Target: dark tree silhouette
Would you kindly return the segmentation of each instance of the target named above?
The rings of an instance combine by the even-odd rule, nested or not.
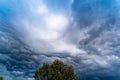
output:
[[[75,74],[72,66],[69,66],[65,64],[61,61],[57,60],[56,60],[50,65],[51,64],[46,64],[46,63],[42,65],[44,66],[40,67],[37,71],[36,69],[34,76],[35,80],[77,80],[77,78],[76,74]]]
[[[3,80],[3,77],[0,77],[0,80]]]

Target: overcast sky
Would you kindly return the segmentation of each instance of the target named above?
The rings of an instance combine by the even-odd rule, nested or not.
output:
[[[0,75],[4,77],[7,80],[33,80],[33,74],[35,70],[39,67],[45,62],[50,63],[57,59],[61,60],[67,64],[72,65],[80,78],[84,76],[89,76],[91,80],[99,80],[103,79],[108,80],[120,80],[120,0],[0,0]]]

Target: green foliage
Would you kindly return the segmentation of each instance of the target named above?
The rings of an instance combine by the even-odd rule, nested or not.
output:
[[[3,80],[3,77],[0,77],[0,80]]]
[[[76,74],[75,74],[72,66],[69,66],[58,60],[55,60],[51,65],[44,63],[46,64],[42,64],[44,65],[37,70],[36,71],[34,75],[35,80],[77,80],[77,78]]]

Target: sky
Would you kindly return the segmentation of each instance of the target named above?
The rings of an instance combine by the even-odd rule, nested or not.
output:
[[[73,66],[75,71],[78,76],[78,80],[120,80],[120,0],[0,0],[0,76],[3,76],[5,80],[34,80],[33,75],[36,69],[40,67],[44,63],[51,63],[56,59],[60,60],[69,65]]]

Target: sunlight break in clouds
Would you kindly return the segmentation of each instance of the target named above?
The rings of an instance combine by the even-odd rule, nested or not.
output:
[[[29,5],[31,9],[29,10],[34,14],[32,15],[37,15],[37,17],[32,19],[33,20],[26,19],[18,17],[18,21],[19,21],[21,25],[21,29],[24,30],[26,35],[23,35],[25,38],[26,39],[22,41],[24,41],[29,45],[36,51],[46,53],[50,54],[48,53],[51,52],[62,52],[60,53],[65,52],[73,55],[76,54],[80,54],[85,52],[77,48],[77,46],[71,43],[67,43],[62,36],[64,36],[63,33],[69,25],[68,26],[69,22],[69,16],[65,16],[65,15],[61,13],[53,12],[49,9],[48,10],[48,6],[43,3],[43,2],[38,0],[38,3],[36,3],[36,2],[32,0],[31,4],[29,1]],[[40,20],[38,21],[34,23],[34,22],[34,20]],[[32,23],[31,21],[32,21],[33,21]],[[18,24],[17,22],[16,24]],[[42,44],[41,42],[42,40]],[[39,5],[40,4],[42,5]]]

